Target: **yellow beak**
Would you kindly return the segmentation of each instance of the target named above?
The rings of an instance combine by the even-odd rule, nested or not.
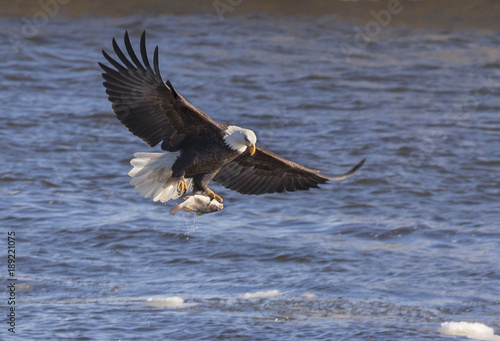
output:
[[[256,150],[256,148],[255,144],[251,144],[248,148],[249,152],[250,152],[250,156],[253,156]]]

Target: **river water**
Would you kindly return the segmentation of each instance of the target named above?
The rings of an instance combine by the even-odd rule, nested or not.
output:
[[[55,10],[33,2],[29,7],[2,7],[0,45],[0,135],[3,160],[0,175],[2,230],[2,317],[8,314],[7,232],[16,232],[16,334],[9,332],[5,316],[0,329],[1,340],[414,340],[446,340],[454,338],[440,333],[441,322],[479,322],[500,332],[500,177],[500,28],[489,21],[499,8],[470,8],[458,1],[456,12],[442,14],[437,7],[417,9],[416,14],[384,11],[384,2],[360,3],[357,18],[354,2],[349,13],[322,12],[321,8],[259,11],[256,6],[234,1],[227,11],[219,13],[211,2],[203,8],[187,9],[175,1],[171,12],[155,2],[123,1],[117,9],[94,6],[89,9],[62,0]],[[366,156],[365,166],[352,178],[305,192],[245,196],[213,184],[212,188],[225,199],[222,212],[196,217],[185,212],[171,217],[168,205],[156,204],[134,192],[127,175],[134,152],[152,150],[116,120],[104,90],[98,61],[104,61],[100,50],[112,51],[111,40],[114,36],[122,46],[125,29],[136,47],[145,28],[149,54],[159,44],[161,72],[185,98],[220,122],[232,123],[255,130],[260,144],[285,157],[329,175],[342,174]],[[380,23],[370,16],[370,6],[377,6]]]

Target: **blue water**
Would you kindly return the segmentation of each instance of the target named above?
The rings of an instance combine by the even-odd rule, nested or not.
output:
[[[182,15],[122,16],[58,14],[39,29],[38,33],[13,48],[7,34],[0,36],[0,103],[0,135],[3,161],[0,169],[2,230],[2,316],[7,315],[7,231],[16,231],[17,301],[16,335],[8,332],[4,317],[0,330],[1,340],[391,340],[447,340],[455,337],[438,334],[442,321],[480,322],[500,332],[500,233],[499,229],[500,191],[500,31],[483,29],[448,30],[390,25],[347,57],[340,44],[353,45],[356,23],[327,16],[236,13],[222,20],[213,12]],[[213,190],[225,199],[222,212],[196,217],[186,212],[172,217],[168,212],[172,204],[160,205],[135,193],[127,175],[134,152],[152,150],[117,121],[106,98],[97,61],[103,61],[101,50],[111,51],[112,36],[120,42],[127,28],[136,47],[142,30],[146,28],[149,53],[159,44],[161,72],[185,98],[220,122],[235,124],[255,130],[260,144],[281,155],[329,175],[342,174],[366,156],[367,162],[354,177],[309,191],[258,196],[244,196],[213,184]],[[0,28],[3,33],[21,34],[22,22],[18,16],[0,18]]]

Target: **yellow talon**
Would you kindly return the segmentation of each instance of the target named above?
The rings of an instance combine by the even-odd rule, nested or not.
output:
[[[178,183],[177,188],[178,194],[182,196],[187,190],[188,188],[184,178],[183,176],[179,182]]]
[[[206,192],[206,195],[212,199],[214,199],[221,203],[222,203],[223,199],[219,196],[217,195],[211,190],[207,188],[205,192]]]

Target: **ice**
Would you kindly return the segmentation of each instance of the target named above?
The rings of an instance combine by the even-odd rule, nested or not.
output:
[[[243,295],[237,297],[239,298],[246,299],[261,298],[272,297],[277,296],[281,294],[278,290],[269,290],[267,291],[259,291],[252,293],[246,293]]]
[[[306,292],[302,294],[302,298],[305,300],[311,301],[319,299],[317,298],[319,297],[315,294],[310,292]]]
[[[184,305],[184,301],[181,297],[173,296],[171,297],[151,297],[146,299],[148,306],[152,307],[161,308],[178,308],[183,306]]]
[[[479,340],[494,341],[500,341],[500,336],[494,334],[494,330],[486,325],[481,323],[461,322],[443,322],[439,331],[441,334],[463,336],[470,338]]]

